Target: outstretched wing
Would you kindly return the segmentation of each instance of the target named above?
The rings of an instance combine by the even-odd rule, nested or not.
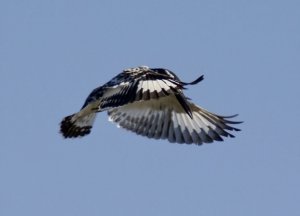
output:
[[[110,120],[116,123],[121,127],[140,135],[150,138],[161,139],[167,139],[171,142],[191,144],[194,143],[199,145],[203,143],[209,143],[215,140],[222,141],[222,137],[235,137],[227,131],[238,131],[238,129],[229,125],[234,124],[242,123],[240,122],[231,121],[227,119],[235,116],[227,117],[223,117],[209,112],[188,101],[187,102],[192,114],[192,117],[185,111],[174,95],[170,96],[161,98],[155,100],[139,101],[109,110],[108,113]]]
[[[199,83],[203,78],[202,76],[193,82],[189,83],[181,82],[175,74],[168,70],[159,68],[157,69],[151,69],[147,67],[138,67],[140,68],[129,69],[124,71],[109,82],[103,86],[96,89],[89,95],[83,107],[92,102],[96,100],[101,100],[98,112],[101,111],[125,105],[129,103],[140,101],[145,101],[155,99],[157,99],[171,95],[176,95],[176,97],[187,112],[189,112],[188,107],[185,103],[185,99],[181,96],[182,91],[186,85]]]
[[[153,99],[158,99],[159,97],[163,97],[167,96],[171,94],[176,94],[180,92],[183,87],[180,83],[173,80],[167,77],[165,77],[159,74],[154,73],[150,71],[148,71],[138,76],[134,77],[128,82],[113,86],[107,86],[106,91],[103,96],[101,106],[102,109],[107,108],[111,108],[121,106],[130,103],[143,100],[143,101]]]

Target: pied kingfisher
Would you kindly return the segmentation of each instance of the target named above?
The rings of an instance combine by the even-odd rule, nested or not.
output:
[[[87,98],[83,106],[80,111],[64,118],[61,123],[60,127],[60,131],[65,138],[73,138],[85,136],[90,133],[97,113],[103,111],[107,111],[110,121],[117,123],[119,127],[124,128],[135,133],[149,138],[160,139],[166,139],[170,142],[175,143],[198,144],[214,142],[214,140],[223,141],[222,137],[235,137],[227,131],[240,131],[236,128],[229,125],[241,123],[241,122],[228,120],[238,115],[226,116],[221,116],[210,112],[194,104],[183,93],[185,86],[197,84],[203,79],[203,75],[194,81],[189,83],[183,82],[171,70],[160,68],[150,68],[146,66],[143,66],[124,70],[110,81],[103,85],[93,90]]]

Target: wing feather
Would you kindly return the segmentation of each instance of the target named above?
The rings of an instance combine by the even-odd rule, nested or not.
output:
[[[226,117],[221,117],[215,114],[209,112],[188,101],[186,102],[190,108],[193,118],[185,111],[174,95],[169,95],[171,96],[145,101],[140,101],[112,109],[108,111],[108,114],[113,121],[117,123],[122,127],[143,136],[146,136],[150,138],[161,139],[167,139],[171,142],[191,144],[192,143],[200,145],[203,143],[210,143],[214,141],[223,141],[222,137],[231,136],[226,130],[236,130],[238,129],[228,125],[226,121]],[[233,121],[233,124],[238,123]],[[129,116],[131,118],[125,118]],[[120,116],[122,116],[120,121]]]

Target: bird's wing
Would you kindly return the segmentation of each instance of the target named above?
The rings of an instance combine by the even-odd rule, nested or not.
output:
[[[121,127],[140,135],[150,138],[161,139],[167,139],[171,142],[189,144],[194,143],[199,145],[203,143],[209,143],[215,140],[222,141],[222,137],[235,137],[227,131],[236,131],[240,130],[229,125],[241,123],[229,120],[227,119],[235,116],[225,117],[211,113],[188,101],[187,102],[190,108],[192,115],[192,117],[185,111],[174,95],[169,95],[171,96],[160,98],[156,100],[139,101],[109,110],[108,113],[110,120],[116,123]]]
[[[144,101],[152,99],[156,99],[167,96],[172,94],[176,94],[180,92],[181,86],[178,84],[167,79],[150,79],[147,77],[141,77],[141,78],[133,80],[129,84],[129,82],[123,85],[116,86],[112,87],[107,87],[105,92],[101,100],[101,109],[107,108],[111,108],[120,106],[138,101]]]
[[[129,103],[133,103],[139,101],[145,101],[155,99],[157,99],[171,95],[176,95],[176,97],[182,105],[187,112],[190,112],[185,104],[185,100],[181,96],[185,85],[191,84],[195,84],[194,82],[190,83],[185,83],[166,74],[158,73],[150,69],[144,72],[135,74],[123,72],[114,78],[109,82],[103,86],[96,89],[89,95],[85,103],[84,107],[91,102],[96,100],[100,100],[99,112],[100,111],[125,105]],[[204,78],[202,76],[195,81],[199,82]]]

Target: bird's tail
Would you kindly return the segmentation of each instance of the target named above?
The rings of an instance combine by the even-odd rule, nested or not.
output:
[[[60,127],[60,131],[64,138],[72,138],[81,137],[86,135],[90,133],[97,113],[93,112],[85,115],[82,115],[82,111],[79,112],[71,115],[64,118],[61,122]]]

